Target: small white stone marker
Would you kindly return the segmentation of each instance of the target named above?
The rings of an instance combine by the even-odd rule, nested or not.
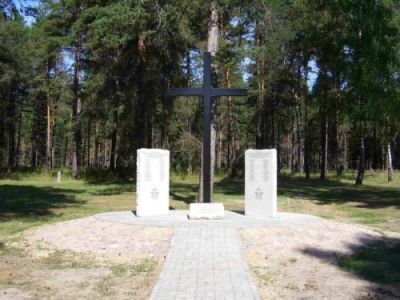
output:
[[[150,216],[165,215],[169,213],[169,150],[153,149],[139,149],[137,152],[137,173],[136,196],[136,216]]]
[[[221,203],[191,203],[190,206],[188,217],[190,219],[209,219],[207,220],[216,219],[223,219],[224,217],[224,205]]]
[[[57,183],[61,183],[61,172],[59,169],[57,172]]]
[[[266,149],[264,150],[246,150],[245,155],[245,215],[256,217],[277,217],[277,154],[276,149]]]

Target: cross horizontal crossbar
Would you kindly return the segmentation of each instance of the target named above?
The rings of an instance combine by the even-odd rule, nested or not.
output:
[[[204,88],[169,88],[167,91],[167,95],[170,96],[204,96]],[[211,88],[211,96],[247,96],[247,89],[222,88]]]
[[[218,96],[247,96],[247,89],[225,88],[212,88],[211,52],[205,52],[203,62],[203,88],[170,88],[166,91],[168,96],[198,96],[203,97],[203,114],[204,118],[203,127],[204,133],[203,138],[202,169],[203,188],[202,186],[203,197],[203,201],[207,203],[211,202],[211,187],[212,183],[211,181],[212,177],[211,168],[211,129],[213,97]]]

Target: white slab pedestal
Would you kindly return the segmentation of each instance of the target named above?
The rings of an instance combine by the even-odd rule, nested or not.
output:
[[[224,205],[221,203],[191,203],[190,206],[188,217],[190,219],[205,219],[209,220],[222,219],[224,218]]]
[[[276,149],[270,149],[266,150],[246,150],[245,155],[245,215],[255,217],[261,217],[265,218],[277,216],[277,154]]]
[[[165,215],[169,213],[169,150],[153,149],[139,149],[137,152],[137,173],[136,196],[136,216],[150,216]]]

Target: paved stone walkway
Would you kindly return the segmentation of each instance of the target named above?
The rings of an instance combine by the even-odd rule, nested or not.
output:
[[[219,300],[224,299],[234,300],[260,299],[257,291],[242,253],[241,243],[238,231],[234,228],[220,227],[200,226],[196,227],[176,227],[170,251],[159,279],[151,295],[151,300],[188,299],[204,300],[213,299]]]
[[[235,300],[260,299],[259,295],[251,276],[243,255],[241,241],[238,230],[240,228],[267,227],[278,227],[291,224],[296,225],[319,222],[320,218],[309,215],[289,213],[278,213],[277,218],[259,218],[249,217],[242,214],[229,211],[225,211],[225,217],[221,220],[189,220],[187,216],[188,211],[172,210],[168,215],[152,217],[137,217],[133,212],[127,211],[101,213],[96,215],[97,219],[104,221],[136,225],[164,227],[174,227],[175,231],[170,250],[162,272],[158,281],[152,292],[151,300],[167,300],[171,299],[206,300],[212,299],[219,300]]]

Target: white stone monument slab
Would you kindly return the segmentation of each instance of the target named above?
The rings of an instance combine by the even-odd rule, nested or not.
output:
[[[223,219],[224,217],[224,205],[221,203],[191,203],[190,206],[188,217],[190,219]]]
[[[277,217],[277,154],[276,149],[266,149],[264,150],[246,150],[245,155],[245,215],[256,217]]]
[[[57,172],[57,183],[61,183],[61,172],[59,169]]]
[[[169,213],[169,150],[153,149],[139,149],[137,152],[137,171],[136,194],[136,216],[150,216],[165,215]]]

